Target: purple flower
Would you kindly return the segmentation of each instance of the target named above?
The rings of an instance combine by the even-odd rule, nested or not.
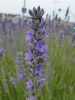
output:
[[[0,56],[3,56],[3,48],[0,48]]]
[[[36,19],[40,19],[43,15],[44,13],[44,9],[40,9],[40,7],[39,5],[37,9],[34,7],[32,11],[29,9],[29,13],[32,18],[38,20]]]
[[[32,90],[34,85],[32,81],[33,80],[28,80],[30,81],[26,82],[27,88],[31,90]]]
[[[10,83],[11,81],[14,86],[15,87],[16,87],[16,83],[17,83],[15,78],[11,77],[10,79]]]
[[[41,88],[43,86],[45,79],[46,78],[39,78],[38,81],[38,87]]]
[[[26,58],[25,56],[25,60],[29,60],[32,61],[34,59],[32,51],[28,52],[30,53],[25,54]]]
[[[33,32],[32,31],[28,31],[27,33],[28,35],[26,37],[26,41],[31,41],[31,40],[33,37]]]
[[[66,37],[68,34],[68,27],[65,27],[64,30],[64,36]]]
[[[11,82],[15,80],[14,79],[12,76],[10,79]]]
[[[27,69],[23,68],[23,66],[20,66],[22,67],[17,70],[18,74],[18,81],[24,81],[26,76],[26,70]]]
[[[45,22],[42,22],[39,26],[41,29],[45,24]]]
[[[36,46],[36,50],[42,52],[43,52],[47,51],[47,47],[44,42],[44,40],[39,40],[38,42],[37,40]]]
[[[3,19],[1,21],[1,28],[3,35],[6,35],[6,21],[7,20]]]
[[[26,37],[26,41],[28,42],[27,44],[29,52],[30,53],[26,53],[25,55],[25,57],[26,55],[25,60],[29,60],[27,63],[29,67],[28,70],[30,75],[29,76],[30,80],[26,83],[27,87],[27,89],[31,90],[36,90],[36,88],[38,89],[43,86],[44,78],[38,78],[41,76],[43,77],[43,74],[41,74],[45,71],[44,70],[42,67],[43,63],[45,62],[48,57],[47,53],[48,49],[46,44],[45,41],[45,37],[47,36],[46,31],[44,28],[45,27],[45,23],[42,17],[44,13],[44,10],[39,8],[41,7],[40,6],[36,9],[34,6],[33,10],[29,10],[29,13],[31,17],[31,22],[30,20],[29,25],[32,30],[33,31],[28,31],[28,33]],[[31,98],[26,98],[29,100],[34,100]],[[33,79],[34,81],[31,80]],[[35,92],[37,91],[33,91]],[[31,95],[32,97],[32,94]]]
[[[23,75],[20,73],[18,73],[18,78],[21,79],[23,78]]]
[[[62,39],[64,36],[64,31],[62,30],[60,30],[58,34],[58,38],[59,46],[61,44],[62,40]]]
[[[62,30],[60,30],[58,34],[58,38],[61,40],[64,35],[64,31]]]
[[[20,81],[20,82],[25,80],[26,78],[26,69],[24,67],[24,62],[22,58],[22,52],[18,52],[17,55],[16,59],[17,65],[17,69],[18,81]]]
[[[42,74],[43,71],[44,73],[44,69],[43,69],[41,64],[38,64],[36,67],[36,73],[35,71],[36,75],[38,75]]]
[[[17,30],[16,29],[16,25],[12,20],[10,24],[13,31]]]
[[[24,77],[23,74],[18,72],[18,80],[21,81],[25,78]]]

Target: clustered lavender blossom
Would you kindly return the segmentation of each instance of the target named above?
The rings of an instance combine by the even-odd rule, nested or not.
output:
[[[28,82],[26,82],[27,87],[28,91],[32,91],[31,92],[40,90],[43,86],[44,84],[45,79],[43,75],[44,70],[45,72],[44,68],[42,68],[44,61],[45,63],[48,57],[47,53],[48,49],[46,44],[45,41],[45,37],[47,36],[46,34],[46,30],[42,27],[44,27],[45,23],[42,17],[44,13],[44,10],[39,7],[41,6],[38,6],[37,10],[34,6],[33,10],[29,10],[29,13],[31,17],[31,21],[29,23],[30,28],[31,26],[31,30],[27,32],[26,41],[27,41],[28,53],[25,54],[25,60],[27,60],[27,63],[29,67],[28,68],[30,75]],[[31,100],[33,99],[30,99],[30,95],[28,100]]]
[[[24,67],[24,62],[22,58],[22,52],[18,52],[20,53],[17,53],[17,60],[16,58],[17,65],[17,69],[18,77],[18,81],[24,81],[25,79],[26,73],[26,69]]]
[[[18,52],[16,57],[17,69],[17,77],[19,78],[16,79],[12,77],[11,76],[10,80],[14,86],[15,88],[17,84],[21,82],[25,81],[26,71],[26,69],[24,67],[24,62],[22,58],[22,52]]]

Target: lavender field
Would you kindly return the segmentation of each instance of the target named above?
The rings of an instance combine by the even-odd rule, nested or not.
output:
[[[22,20],[21,18],[16,22],[12,20],[9,20],[3,17],[0,21],[0,100],[75,100],[75,23],[71,26],[68,25],[69,21],[69,15],[68,17],[69,12],[69,8],[68,7],[66,11],[64,16],[65,20],[64,22],[57,14],[53,16],[53,21],[48,14],[46,17],[47,18],[43,18],[44,13],[45,13],[44,9],[39,6],[38,7],[34,7],[31,9],[29,9],[29,13],[30,17],[29,19]]]

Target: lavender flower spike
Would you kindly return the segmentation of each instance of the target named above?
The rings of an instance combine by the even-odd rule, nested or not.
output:
[[[35,92],[39,89],[41,90],[42,86],[43,87],[45,79],[43,74],[44,72],[44,70],[43,65],[45,61],[46,63],[46,60],[48,57],[47,53],[48,49],[46,44],[45,41],[45,37],[47,36],[46,31],[44,28],[45,23],[42,17],[44,13],[44,10],[39,7],[41,6],[38,6],[36,10],[35,6],[32,10],[29,10],[29,13],[31,17],[31,22],[29,22],[29,27],[30,25],[31,30],[27,32],[26,41],[27,41],[28,53],[25,54],[25,60],[27,60],[27,62],[26,62],[28,65],[29,77],[29,81],[27,82],[26,83],[28,91],[32,90],[30,91]],[[30,100],[34,100],[32,99],[27,99]]]
[[[69,8],[68,6],[65,16],[67,17],[69,13]]]

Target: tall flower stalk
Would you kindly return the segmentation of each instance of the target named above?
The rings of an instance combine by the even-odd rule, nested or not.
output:
[[[33,9],[34,10],[30,10],[29,8],[29,13],[31,17],[31,21],[29,23],[30,28],[31,26],[31,30],[27,32],[26,41],[27,41],[27,45],[28,53],[25,54],[25,60],[27,60],[27,62],[26,62],[28,66],[29,75],[29,79],[28,82],[26,82],[27,87],[28,91],[29,94],[31,94],[31,95],[27,95],[29,96],[29,98],[27,98],[27,100],[35,100],[36,96],[34,96],[34,99],[30,98],[31,97],[33,97],[32,93],[35,92],[36,95],[38,91],[41,90],[42,86],[43,87],[45,79],[43,73],[44,72],[45,72],[44,68],[43,67],[44,61],[45,63],[48,57],[47,53],[48,49],[46,44],[45,41],[45,37],[47,36],[46,34],[46,30],[42,27],[44,27],[45,23],[42,17],[44,13],[44,9],[41,9],[39,5],[36,10],[35,6]]]
[[[28,93],[28,98],[27,96],[26,100],[36,100],[36,96],[39,100],[40,96],[40,92],[42,88],[45,85],[43,84],[47,84],[48,86],[48,81],[50,74],[50,68],[49,68],[50,66],[48,62],[48,58],[47,51],[48,51],[47,44],[45,42],[45,37],[47,37],[46,30],[44,28],[45,22],[42,17],[44,13],[44,10],[39,7],[41,6],[39,6],[38,5],[37,10],[34,6],[33,10],[29,10],[29,13],[31,17],[31,19],[28,25],[29,25],[30,29],[30,31],[28,31],[26,37],[27,47],[28,53],[25,54],[26,65],[27,63],[28,67],[26,68],[24,68],[24,63],[22,59],[22,54],[20,51],[17,55],[17,61],[16,59],[17,65],[17,70],[18,80],[12,77],[11,76],[10,80],[14,86],[18,85],[16,84],[21,82],[23,81],[26,82],[27,91],[26,96]],[[43,64],[44,65],[47,65],[45,66],[44,67],[43,69]]]

